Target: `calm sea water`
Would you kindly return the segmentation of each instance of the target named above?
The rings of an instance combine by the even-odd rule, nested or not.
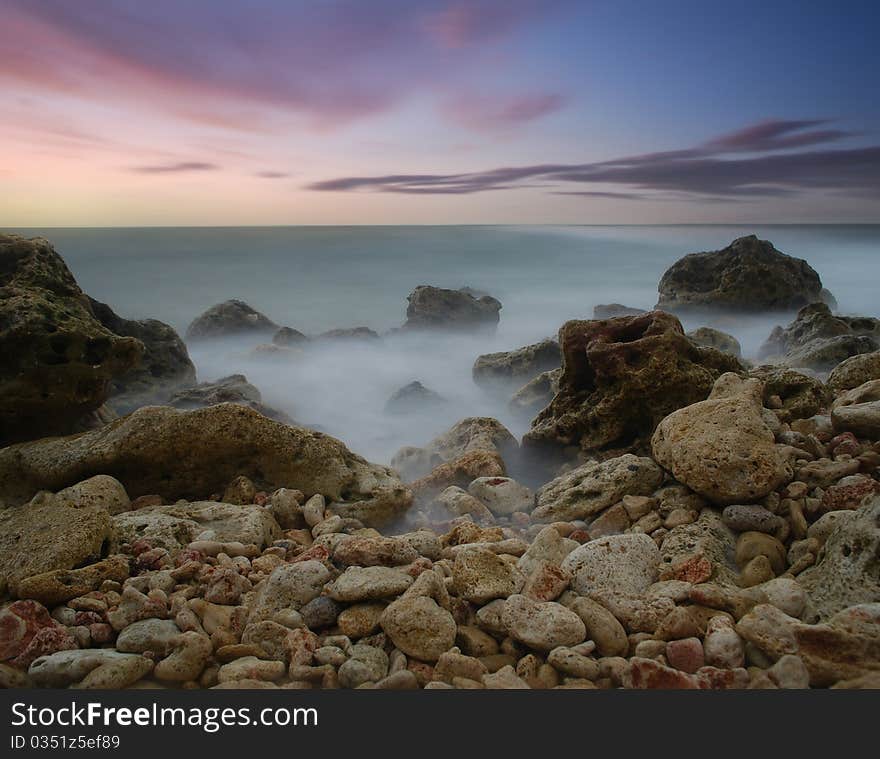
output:
[[[128,318],[154,317],[170,323],[182,333],[193,318],[213,304],[229,298],[241,298],[277,322],[310,334],[333,328],[365,325],[381,332],[404,322],[407,294],[419,283],[456,288],[466,285],[490,292],[504,303],[496,336],[393,337],[376,346],[348,345],[321,348],[290,361],[259,359],[250,354],[251,342],[190,347],[203,381],[234,372],[245,373],[262,391],[267,402],[285,409],[298,421],[319,426],[374,460],[386,461],[401,444],[422,444],[464,415],[495,414],[520,434],[528,423],[509,417],[503,399],[491,398],[474,386],[469,373],[476,355],[516,347],[555,333],[567,318],[590,318],[594,304],[616,302],[649,309],[657,300],[657,283],[665,269],[686,252],[720,249],[736,237],[753,233],[772,241],[781,251],[807,259],[837,298],[842,312],[880,316],[880,226],[820,226],[497,227],[493,226],[54,229],[15,230],[52,239],[84,290]],[[392,391],[416,378],[450,400],[444,410],[415,418],[391,419],[381,410]],[[773,326],[786,318],[777,316],[747,320],[722,320],[719,326],[739,337],[747,355],[754,352]]]

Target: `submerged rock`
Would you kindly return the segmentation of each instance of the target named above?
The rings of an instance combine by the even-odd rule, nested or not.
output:
[[[309,338],[304,334],[295,329],[288,327],[282,327],[272,336],[272,343],[277,346],[286,347],[300,346],[308,342]]]
[[[489,389],[496,387],[510,390],[523,385],[544,372],[555,370],[560,367],[561,359],[559,344],[556,340],[547,339],[538,343],[522,347],[514,350],[482,355],[477,358],[473,366],[472,373],[474,382]]]
[[[516,415],[530,418],[548,405],[552,400],[559,388],[559,382],[562,375],[562,369],[558,368],[539,375],[522,387],[512,396],[507,407]]]
[[[753,234],[736,240],[722,250],[689,254],[680,259],[665,272],[659,283],[658,309],[677,311],[708,309],[755,312],[792,310],[825,299],[819,275],[804,260],[791,257],[778,251],[771,242],[760,240]]]
[[[187,340],[199,340],[247,334],[271,334],[278,330],[279,326],[241,300],[231,299],[213,306],[192,321],[187,330],[186,335]]]
[[[593,313],[593,319],[598,320],[603,320],[611,318],[626,316],[633,316],[647,313],[646,309],[631,307],[617,303],[610,304],[601,304],[594,306]]]
[[[330,330],[322,333],[317,336],[316,340],[345,340],[368,341],[377,341],[381,339],[378,333],[364,325],[350,328],[339,328]]]
[[[182,410],[203,408],[224,403],[232,403],[250,408],[271,419],[285,423],[292,423],[290,417],[282,411],[264,405],[260,391],[241,374],[235,374],[210,382],[205,382],[180,390],[172,395],[166,404]]]
[[[702,327],[687,333],[687,337],[700,346],[714,348],[739,358],[741,357],[741,346],[738,340],[733,336],[719,330],[709,327]]]
[[[476,297],[467,292],[423,285],[416,287],[408,297],[407,320],[403,326],[404,330],[421,329],[429,329],[470,330],[476,328],[484,328],[493,329],[497,326],[502,305],[499,301],[488,295]]]
[[[420,381],[413,381],[394,392],[385,404],[385,412],[394,415],[403,415],[416,413],[443,405],[447,402],[442,396],[426,387]]]
[[[55,434],[67,434],[93,426],[90,416],[107,401],[111,381],[124,375],[137,366],[145,347],[137,338],[117,335],[95,318],[88,300],[62,259],[47,240],[40,238],[26,239],[17,235],[0,235],[0,356],[0,444]]]

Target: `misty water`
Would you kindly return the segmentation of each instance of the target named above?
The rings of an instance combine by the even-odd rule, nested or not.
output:
[[[24,234],[45,236],[53,242],[86,292],[128,318],[156,318],[171,324],[183,335],[191,320],[212,305],[230,298],[242,299],[277,323],[313,335],[330,329],[366,326],[383,333],[404,323],[407,295],[420,283],[452,288],[468,286],[490,293],[504,304],[495,335],[391,334],[378,341],[319,342],[287,357],[254,355],[253,348],[262,340],[251,338],[189,345],[201,382],[240,372],[261,390],[265,404],[284,410],[298,422],[327,431],[370,459],[386,463],[401,445],[422,445],[466,415],[496,416],[518,436],[527,430],[528,421],[509,414],[506,396],[494,397],[473,384],[470,368],[479,354],[515,348],[554,334],[566,319],[591,318],[594,305],[613,302],[650,309],[657,301],[657,284],[665,269],[685,253],[722,248],[738,236],[755,233],[784,252],[808,260],[837,299],[840,313],[880,316],[880,226],[815,226],[497,227],[322,227],[73,229],[16,230]],[[774,325],[788,322],[792,315],[775,314],[749,318],[717,316],[714,325],[740,339],[745,356],[753,356]],[[396,389],[417,379],[448,401],[416,415],[387,415],[383,406]],[[686,330],[711,323],[702,319],[684,321]]]

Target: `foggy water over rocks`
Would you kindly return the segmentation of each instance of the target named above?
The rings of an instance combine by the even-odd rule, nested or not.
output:
[[[649,309],[657,302],[657,283],[668,266],[688,252],[720,249],[737,237],[754,233],[787,254],[806,259],[838,300],[840,312],[880,317],[877,283],[880,278],[880,226],[828,226],[482,227],[327,227],[76,229],[16,230],[24,234],[48,236],[68,264],[83,289],[127,318],[156,318],[171,324],[183,335],[190,321],[210,306],[230,298],[242,299],[277,323],[311,335],[335,328],[367,326],[381,333],[404,323],[407,295],[420,283],[456,289],[465,285],[488,292],[504,304],[497,334],[391,333],[379,341],[318,341],[284,355],[254,353],[254,347],[268,338],[240,338],[191,344],[190,351],[201,382],[240,372],[262,391],[264,403],[286,411],[293,419],[332,434],[369,459],[385,463],[401,445],[421,445],[465,416],[495,416],[519,436],[528,428],[528,420],[513,418],[506,407],[507,396],[493,397],[472,382],[471,367],[479,354],[511,349],[552,336],[567,318],[591,318],[594,305],[613,302]],[[737,336],[746,357],[753,356],[775,324],[786,324],[794,314],[775,314],[757,317],[725,316],[683,319],[686,330],[709,324]],[[384,405],[394,391],[416,379],[446,399],[416,414],[386,414]]]

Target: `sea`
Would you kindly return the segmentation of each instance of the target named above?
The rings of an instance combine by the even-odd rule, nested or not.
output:
[[[261,340],[250,338],[188,345],[201,382],[236,373],[245,375],[261,392],[265,403],[288,413],[296,422],[328,432],[368,459],[387,464],[402,445],[423,445],[464,416],[496,416],[518,436],[528,430],[529,420],[515,416],[507,406],[508,397],[475,386],[470,370],[479,354],[512,349],[556,334],[565,320],[591,318],[595,304],[616,303],[648,309],[657,302],[657,285],[665,269],[686,253],[720,249],[739,236],[756,234],[784,253],[808,260],[837,300],[840,313],[880,316],[880,225],[835,225],[673,226],[350,226],[18,229],[9,231],[51,239],[84,291],[128,318],[157,318],[172,325],[182,336],[193,319],[213,304],[232,298],[243,300],[278,324],[312,335],[331,329],[366,326],[386,336],[379,341],[325,342],[280,356],[253,350]],[[457,289],[466,286],[494,295],[503,305],[496,334],[404,334],[392,332],[406,320],[407,294],[421,284]],[[740,339],[745,357],[754,355],[775,324],[786,324],[794,314],[767,314],[747,318],[719,314],[714,320],[684,320],[684,327],[716,326]],[[397,389],[415,380],[444,397],[445,402],[412,414],[387,414],[384,404]]]

